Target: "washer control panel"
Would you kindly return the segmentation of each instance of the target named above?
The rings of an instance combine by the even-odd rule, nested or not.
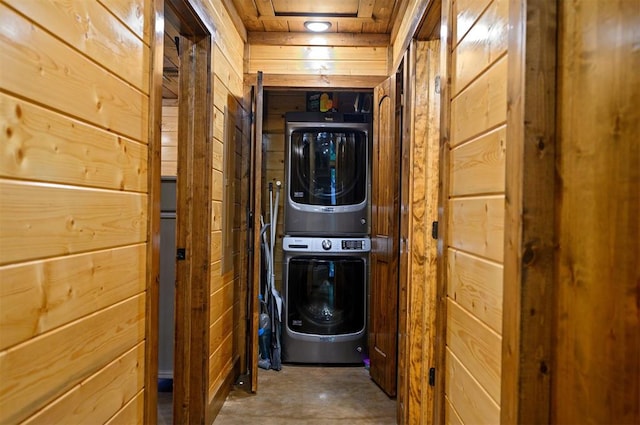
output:
[[[289,252],[314,252],[325,253],[348,252],[371,252],[370,238],[329,238],[305,237],[285,236],[283,239],[283,250]]]

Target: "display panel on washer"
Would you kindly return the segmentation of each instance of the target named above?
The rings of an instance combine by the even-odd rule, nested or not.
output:
[[[350,119],[363,122],[345,122],[345,116],[338,114],[320,114],[288,113],[286,122],[287,130],[287,191],[285,215],[285,233],[293,235],[363,235],[368,234],[369,227],[368,218],[370,161],[369,157],[370,131],[369,116],[355,113]]]

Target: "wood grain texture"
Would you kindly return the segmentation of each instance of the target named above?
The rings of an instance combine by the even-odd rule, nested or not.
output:
[[[452,1],[451,14],[451,21],[453,33],[452,36],[452,45],[456,46],[461,39],[463,38],[476,22],[486,8],[493,0],[458,0],[453,2]]]
[[[485,325],[455,302],[449,299],[447,314],[448,316],[447,347],[459,360],[478,383],[491,397],[495,404],[499,404],[500,396],[501,350],[501,339],[500,335]]]
[[[640,151],[639,78],[640,56],[637,51],[639,4],[633,1],[611,1],[605,4],[580,0],[576,9],[559,1],[559,80],[558,114],[562,124],[559,130],[559,154],[556,164],[562,184],[559,188],[558,222],[557,327],[554,336],[555,373],[552,379],[552,421],[559,423],[640,423],[640,294],[640,225]]]
[[[264,76],[265,87],[274,88],[345,88],[358,89],[360,88],[371,89],[378,85],[385,79],[385,75],[365,75],[361,76],[345,75],[329,75],[325,74],[319,75],[297,75],[278,73],[271,73]],[[245,83],[250,85],[255,84],[255,73],[247,73],[245,76]]]
[[[11,178],[51,182],[129,191],[143,192],[147,191],[147,146],[77,121],[51,111],[4,94],[0,94],[0,139],[3,149],[3,154],[0,158],[0,175]]]
[[[499,263],[488,261],[450,248],[447,253],[448,261],[447,279],[448,287],[448,296],[454,301],[492,329],[498,333],[502,333],[503,289],[503,266]]]
[[[298,32],[249,32],[247,41],[249,45],[304,46],[351,46],[355,47],[372,46],[385,47],[390,44],[390,36],[386,34],[361,34],[353,32],[351,33],[325,33],[320,36],[313,34]]]
[[[470,29],[456,47],[456,53],[453,57],[454,74],[452,80],[452,92],[454,96],[462,90],[474,79],[506,52],[508,40],[507,34],[508,30],[508,6],[509,0],[493,0],[479,19]]]
[[[119,78],[78,53],[54,37],[35,26],[3,5],[0,9],[0,48],[4,53],[3,68],[7,71],[0,74],[0,87],[17,95],[51,107],[99,126],[127,136],[137,141],[146,142],[147,137],[148,97],[143,93],[122,82]]]
[[[149,93],[149,76],[141,70],[150,68],[150,52],[149,47],[115,16],[97,2],[89,2],[82,0],[71,0],[64,3],[37,1],[6,0],[5,3],[33,21],[40,22],[46,30],[54,34],[68,44],[145,93]]]
[[[104,424],[108,425],[123,425],[138,424],[142,423],[144,416],[144,392],[142,391],[136,395],[136,396],[123,406],[123,408]]]
[[[148,19],[149,16],[152,16],[153,4],[145,0],[100,0],[100,3],[123,22],[142,40],[149,45],[152,34],[152,27],[151,23]]]
[[[455,146],[502,124],[506,121],[507,77],[507,57],[503,57],[456,97],[451,101],[451,144]]]
[[[450,212],[448,226],[450,246],[497,262],[502,262],[504,247],[503,239],[504,231],[504,196],[499,194],[494,196],[453,199],[449,201]]]
[[[411,255],[408,309],[409,333],[407,337],[407,352],[408,382],[406,423],[426,423],[432,418],[434,394],[428,383],[428,370],[435,365],[436,266],[436,243],[431,237],[431,223],[437,220],[438,176],[440,100],[435,90],[435,79],[439,75],[440,57],[440,45],[438,41],[431,42],[417,42],[415,46],[415,80],[412,121],[412,152],[411,156],[412,172],[410,179],[412,187],[410,214],[411,218],[409,238]]]
[[[146,239],[146,195],[133,193],[91,190],[83,188],[60,187],[4,180],[0,180],[0,189],[3,201],[0,205],[0,238],[3,242],[0,246],[0,256],[3,264],[13,262],[81,252],[138,243]]]
[[[116,359],[105,367],[76,386],[66,394],[28,419],[23,423],[28,425],[47,423],[105,423],[121,409],[123,404],[133,399],[143,388],[145,368],[144,355],[145,343],[141,343]]]
[[[0,267],[0,350],[4,349],[29,339],[116,303],[144,291],[145,261],[145,245],[134,245],[117,249],[100,251],[23,264]]]
[[[447,351],[447,389],[447,396],[450,402],[448,412],[448,419],[447,423],[474,424],[499,424],[500,408],[479,384],[470,371],[466,368],[452,351]]]
[[[4,423],[15,423],[25,419],[33,412],[43,407],[78,384],[87,376],[94,373],[108,363],[143,340],[145,332],[145,296],[142,294],[109,307],[33,340],[0,353],[0,371],[3,377],[0,387],[0,397],[3,407],[0,411],[0,421]]]
[[[450,179],[450,192],[452,196],[459,196],[477,194],[503,193],[505,189],[505,165],[507,145],[506,140],[506,126],[501,126],[494,130],[451,150]]]
[[[557,94],[557,10],[557,2],[531,1],[526,4],[511,1],[509,23],[509,61],[507,147],[505,202],[504,312],[503,321],[503,383],[501,422],[516,424],[550,423],[551,378],[554,341],[552,335],[554,315],[557,243],[555,221],[556,199],[556,130],[558,123],[556,111]]]

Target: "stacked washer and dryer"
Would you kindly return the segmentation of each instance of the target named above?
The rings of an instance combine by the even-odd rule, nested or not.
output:
[[[286,186],[283,247],[284,257],[283,277],[285,310],[282,338],[282,360],[291,363],[361,363],[366,353],[367,341],[370,233],[371,155],[371,115],[363,113],[308,113],[295,112],[286,114],[285,140]]]

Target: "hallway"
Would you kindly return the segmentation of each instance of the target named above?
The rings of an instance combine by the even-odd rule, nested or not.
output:
[[[293,425],[370,424],[390,425],[396,423],[396,401],[387,397],[369,377],[368,371],[362,367],[318,367],[285,365],[280,372],[259,370],[258,393],[254,395],[248,394],[242,389],[233,389],[213,424],[218,425],[234,425],[249,424],[272,425],[289,424]]]
[[[285,365],[280,372],[259,369],[258,386],[258,393],[254,395],[246,392],[244,388],[249,382],[234,387],[224,404],[213,425],[240,425],[249,424],[272,425],[325,425],[340,424],[385,425],[396,424],[396,400],[388,398],[370,378],[367,370],[362,367],[330,367]],[[163,425],[173,424],[171,392],[159,392],[158,397],[158,424]]]

